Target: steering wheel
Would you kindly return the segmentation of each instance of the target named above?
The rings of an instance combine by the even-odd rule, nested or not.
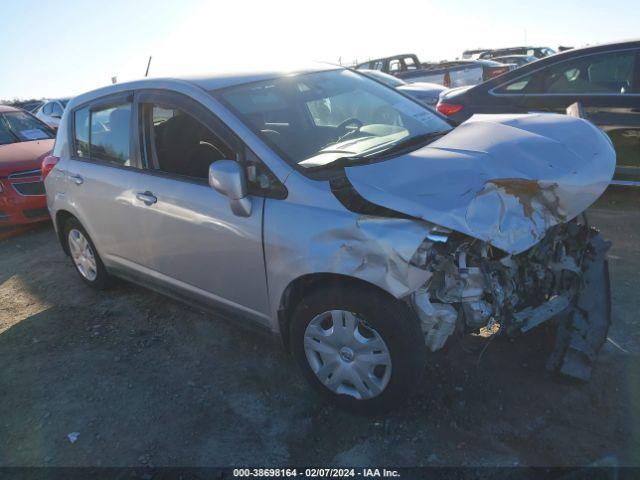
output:
[[[356,131],[360,129],[364,124],[363,122],[358,119],[354,117],[351,117],[346,119],[338,125],[337,125],[336,129],[342,131],[346,132],[348,125],[352,125],[356,126]]]

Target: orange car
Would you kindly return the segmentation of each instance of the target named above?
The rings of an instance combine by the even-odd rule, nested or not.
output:
[[[0,226],[30,223],[49,219],[44,188],[41,176],[41,162],[53,149],[55,134],[52,129],[29,113],[17,108],[0,105]]]

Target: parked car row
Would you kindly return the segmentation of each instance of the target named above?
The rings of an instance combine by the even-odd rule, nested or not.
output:
[[[356,65],[355,69],[375,70],[390,74],[409,82],[424,82],[440,84],[448,88],[469,85],[474,85],[503,74],[518,67],[516,64],[508,64],[487,60],[461,60],[449,62],[431,63],[421,63],[415,54],[403,54],[372,60]]]
[[[569,50],[530,63],[499,77],[475,86],[456,89],[443,93],[437,107],[438,111],[458,124],[477,114],[545,112],[564,113],[569,105],[579,102],[586,118],[606,132],[613,143],[617,156],[617,165],[614,184],[640,186],[640,41],[630,41]]]

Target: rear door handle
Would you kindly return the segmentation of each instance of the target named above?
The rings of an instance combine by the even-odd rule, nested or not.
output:
[[[149,206],[156,203],[157,202],[157,198],[151,192],[147,191],[143,192],[140,192],[136,194],[136,198],[144,203],[145,203],[145,205]]]
[[[83,180],[82,176],[75,174],[73,174],[68,177],[77,185],[82,185],[84,180]]]

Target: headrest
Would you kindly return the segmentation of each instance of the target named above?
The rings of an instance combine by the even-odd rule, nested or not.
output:
[[[112,133],[119,133],[123,134],[128,133],[129,129],[130,119],[130,109],[119,108],[112,111],[109,117],[110,128]]]

